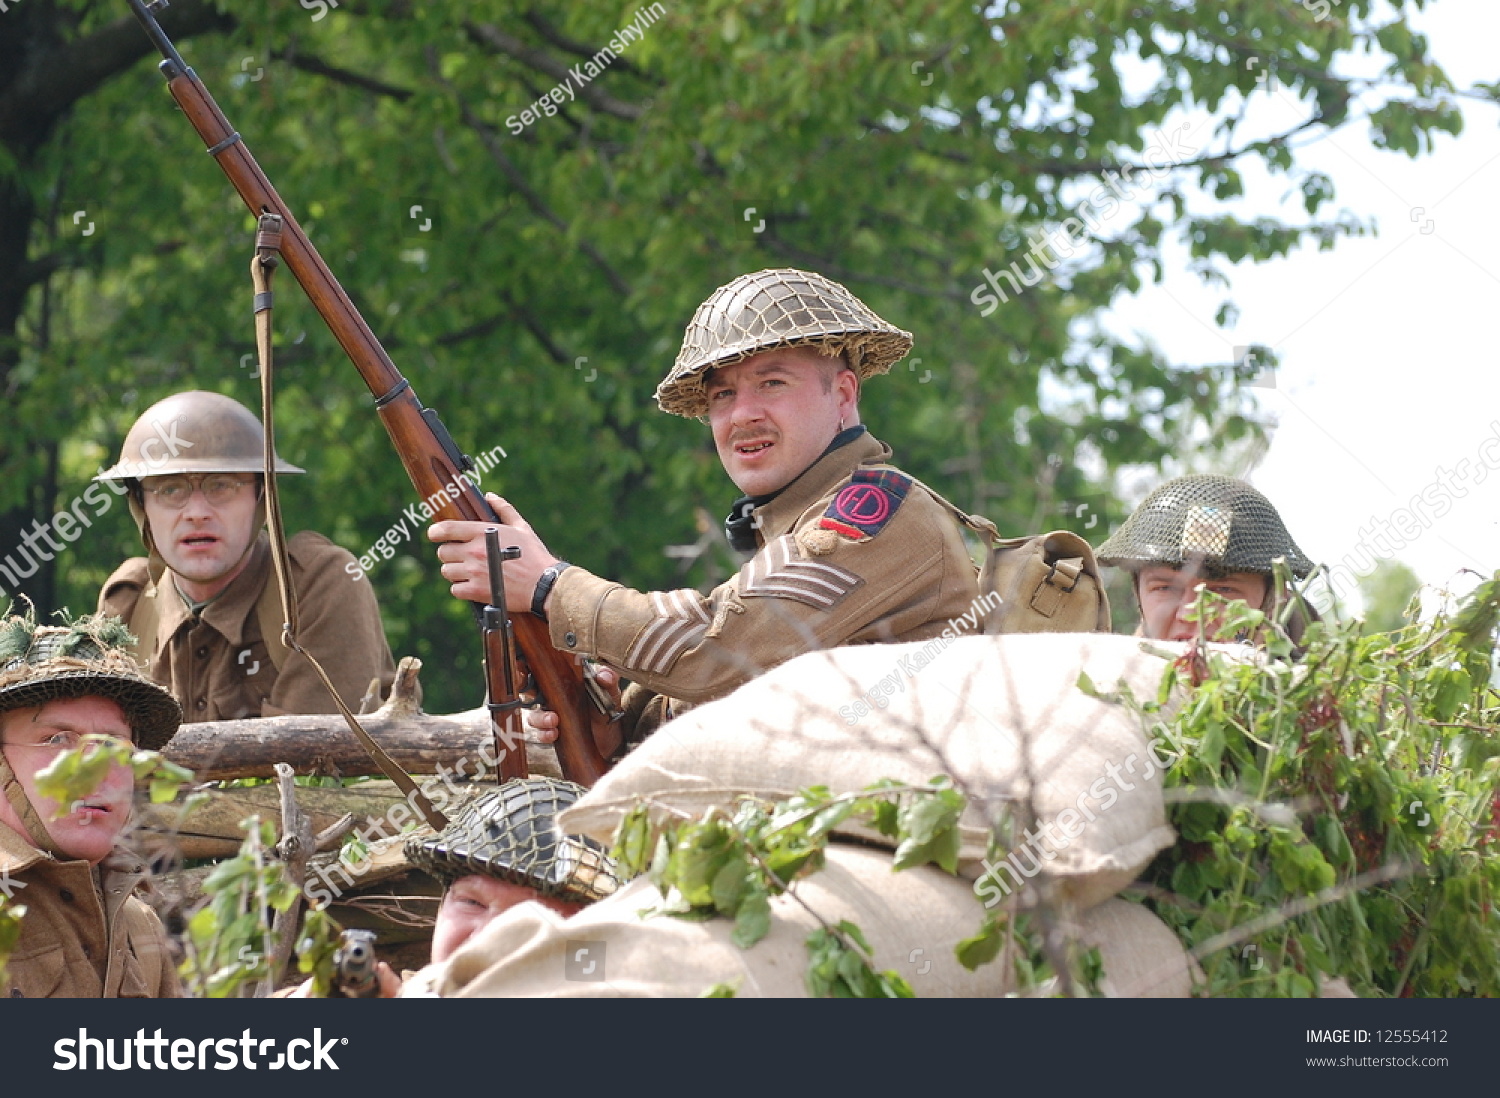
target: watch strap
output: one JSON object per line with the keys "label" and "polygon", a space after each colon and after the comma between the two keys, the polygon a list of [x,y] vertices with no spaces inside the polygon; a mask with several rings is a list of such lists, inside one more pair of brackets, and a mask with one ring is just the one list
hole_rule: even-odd
{"label": "watch strap", "polygon": [[534,591],[530,612],[536,617],[544,621],[548,621],[544,606],[559,576],[563,571],[571,566],[569,562],[560,561],[544,570],[540,577]]}

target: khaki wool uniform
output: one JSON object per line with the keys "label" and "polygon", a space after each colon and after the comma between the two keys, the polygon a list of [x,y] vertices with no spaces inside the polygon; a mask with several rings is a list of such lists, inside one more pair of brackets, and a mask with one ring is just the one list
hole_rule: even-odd
{"label": "khaki wool uniform", "polygon": [[642,686],[684,702],[699,703],[720,697],[762,672],[806,651],[851,644],[925,640],[938,635],[978,599],[977,573],[952,513],[910,478],[888,464],[892,450],[866,433],[823,457],[754,514],[759,550],[737,575],[705,596],[694,590],[639,593],[573,566],[559,574],[548,611],[553,645],[566,652],[602,660]]}
{"label": "khaki wool uniform", "polygon": [[5,982],[0,985],[0,998],[152,998],[181,997],[181,990],[161,922],[150,907],[132,893],[144,874],[144,867],[122,851],[96,869],[83,860],[58,861],[33,846],[10,828],[0,823],[0,880],[5,882],[13,903],[26,907],[18,943],[8,962]]}
{"label": "khaki wool uniform", "polygon": [[[223,592],[195,616],[167,577],[153,586],[145,557],[129,559],[107,579],[100,596],[99,611],[120,617],[139,637],[143,613],[159,613],[155,649],[144,667],[147,673],[179,699],[186,720],[199,722],[292,714],[333,713],[337,710],[312,665],[300,653],[288,652],[279,672],[263,637],[256,605],[269,584],[275,610],[271,620],[282,621],[267,534],[259,534],[248,564]],[[353,556],[318,533],[304,530],[288,541],[291,577],[298,597],[299,643],[316,657],[347,702],[356,709],[371,680],[379,676],[385,693],[394,679],[394,664],[371,585],[362,574],[345,570]]]}

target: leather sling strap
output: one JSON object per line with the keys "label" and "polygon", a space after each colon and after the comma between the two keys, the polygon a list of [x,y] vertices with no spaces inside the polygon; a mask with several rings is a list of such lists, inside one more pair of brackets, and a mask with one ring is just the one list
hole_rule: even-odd
{"label": "leather sling strap", "polygon": [[282,616],[280,629],[263,630],[269,648],[273,647],[269,638],[278,635],[285,647],[306,657],[324,684],[349,727],[370,756],[435,830],[442,830],[449,821],[367,732],[338,692],[323,667],[298,641],[299,623],[296,595],[291,583],[275,467],[272,385],[272,274],[278,265],[282,220],[279,215],[263,214],[259,221],[251,267],[262,401],[263,439],[263,467],[268,526],[275,576],[280,592]]}

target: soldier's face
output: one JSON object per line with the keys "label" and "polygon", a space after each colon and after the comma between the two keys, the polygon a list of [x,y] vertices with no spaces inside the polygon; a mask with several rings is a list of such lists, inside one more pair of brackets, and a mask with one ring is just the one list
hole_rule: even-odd
{"label": "soldier's face", "polygon": [[728,475],[745,495],[760,496],[780,490],[818,459],[837,433],[841,421],[848,427],[858,423],[857,401],[858,383],[854,373],[809,346],[763,352],[729,367],[711,371],[705,381],[710,423],[717,451]]}
{"label": "soldier's face", "polygon": [[[1220,579],[1203,580],[1191,567],[1183,568],[1154,564],[1141,570],[1136,581],[1144,634],[1147,638],[1166,640],[1190,640],[1198,637],[1199,623],[1187,620],[1186,616],[1195,606],[1199,589],[1204,587],[1227,600],[1244,602],[1254,607],[1260,607],[1264,601],[1269,580],[1264,574],[1245,572],[1231,573]],[[1204,623],[1204,634],[1212,639],[1217,631],[1218,622],[1208,621]]]}
{"label": "soldier's face", "polygon": [[[133,778],[129,767],[111,766],[95,790],[58,819],[53,816],[62,806],[37,792],[34,777],[63,751],[78,746],[82,736],[92,733],[109,735],[129,743],[133,735],[119,704],[99,696],[51,701],[42,706],[0,713],[0,748],[22,788],[58,849],[65,855],[97,864],[110,852],[129,819],[132,804]],[[0,821],[25,838],[27,831],[8,799],[0,795]]]}
{"label": "soldier's face", "polygon": [[177,578],[182,591],[194,600],[207,600],[222,591],[244,569],[247,551],[256,533],[255,520],[258,497],[256,478],[251,474],[234,474],[242,487],[230,497],[211,502],[198,483],[178,508],[167,504],[152,489],[166,483],[184,479],[179,476],[148,477],[142,479],[143,504],[156,548]]}
{"label": "soldier's face", "polygon": [[476,874],[459,878],[447,889],[440,906],[433,933],[431,959],[435,963],[446,960],[464,943],[502,913],[520,904],[534,900],[566,917],[580,910],[583,905],[542,895],[534,889]]}

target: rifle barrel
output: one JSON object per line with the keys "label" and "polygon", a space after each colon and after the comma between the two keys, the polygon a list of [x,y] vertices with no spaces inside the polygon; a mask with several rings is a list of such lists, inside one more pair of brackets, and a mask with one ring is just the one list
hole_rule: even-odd
{"label": "rifle barrel", "polygon": [[[127,0],[164,59],[160,67],[172,95],[253,215],[278,214],[283,220],[281,256],[368,386],[382,421],[420,498],[442,519],[493,522],[499,519],[477,488],[463,475],[468,463],[434,413],[424,407],[267,177],[194,71],[186,65],[152,14],[162,0]],[[609,718],[595,707],[583,682],[583,669],[553,647],[547,625],[529,614],[513,621],[516,646],[544,704],[559,715],[558,759],[565,776],[587,787],[609,768],[597,745],[596,731],[603,733]]]}

